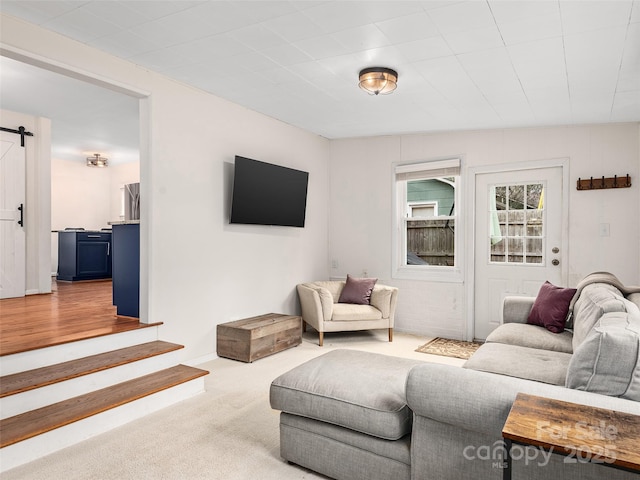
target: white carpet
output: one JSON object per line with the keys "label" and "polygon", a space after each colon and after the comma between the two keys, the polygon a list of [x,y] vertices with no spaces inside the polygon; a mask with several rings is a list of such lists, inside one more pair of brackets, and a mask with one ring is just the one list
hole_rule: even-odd
{"label": "white carpet", "polygon": [[316,332],[310,331],[304,334],[302,345],[262,359],[250,364],[220,358],[199,366],[212,372],[206,378],[206,392],[193,398],[106,433],[4,473],[2,480],[43,480],[170,479],[270,480],[319,479],[324,477],[284,461],[279,456],[278,412],[270,409],[268,393],[271,380],[295,366],[335,348],[350,348],[461,366],[464,360],[421,353],[413,351],[430,339],[396,332],[392,343],[387,342],[387,331],[325,334],[324,348],[318,346]]}

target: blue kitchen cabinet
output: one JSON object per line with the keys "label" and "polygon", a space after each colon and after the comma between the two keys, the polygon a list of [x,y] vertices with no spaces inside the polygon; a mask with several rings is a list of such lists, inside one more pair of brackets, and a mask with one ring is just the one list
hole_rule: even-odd
{"label": "blue kitchen cabinet", "polygon": [[112,274],[112,236],[111,232],[99,231],[58,231],[58,266],[57,279],[65,281],[95,280],[111,278]]}
{"label": "blue kitchen cabinet", "polygon": [[117,308],[117,315],[139,318],[140,278],[140,223],[128,223],[118,224],[112,223],[113,235],[113,303]]}

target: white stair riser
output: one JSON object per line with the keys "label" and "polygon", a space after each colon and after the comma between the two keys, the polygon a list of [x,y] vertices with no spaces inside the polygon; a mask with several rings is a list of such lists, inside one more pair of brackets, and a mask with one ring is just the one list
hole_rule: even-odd
{"label": "white stair riser", "polygon": [[0,472],[6,471],[113,429],[166,407],[204,392],[204,377],[196,379],[104,412],[71,424],[6,447],[0,450]]}
{"label": "white stair riser", "polygon": [[4,419],[13,416],[94,391],[161,370],[174,366],[180,362],[180,350],[177,350],[105,370],[49,385],[0,399],[0,418]]}
{"label": "white stair riser", "polygon": [[80,358],[153,341],[158,340],[158,327],[154,326],[135,330],[92,338],[84,340],[0,357],[0,375],[8,375]]}

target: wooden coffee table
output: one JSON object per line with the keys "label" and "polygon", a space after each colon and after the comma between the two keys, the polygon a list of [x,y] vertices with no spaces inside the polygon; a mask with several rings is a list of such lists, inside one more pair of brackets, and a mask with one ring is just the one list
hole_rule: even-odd
{"label": "wooden coffee table", "polygon": [[271,313],[217,325],[217,352],[218,356],[246,362],[250,362],[301,344],[302,324],[300,316]]}
{"label": "wooden coffee table", "polygon": [[525,394],[518,393],[502,431],[502,436],[505,440],[506,454],[503,476],[504,480],[511,480],[511,449],[512,443],[539,447],[556,454],[565,455],[567,462],[592,462],[640,474],[640,416],[626,413]]}

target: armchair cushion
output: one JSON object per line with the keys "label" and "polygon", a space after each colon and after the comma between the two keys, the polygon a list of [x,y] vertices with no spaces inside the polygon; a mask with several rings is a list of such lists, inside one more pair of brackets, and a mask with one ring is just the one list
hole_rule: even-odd
{"label": "armchair cushion", "polygon": [[348,273],[346,283],[339,297],[338,303],[344,303],[364,305],[369,305],[372,292],[378,278],[360,278],[352,277]]}
{"label": "armchair cushion", "polygon": [[373,306],[369,305],[359,305],[344,303],[338,303],[333,306],[333,313],[331,321],[351,321],[374,320],[378,320],[383,318],[381,311]]}

